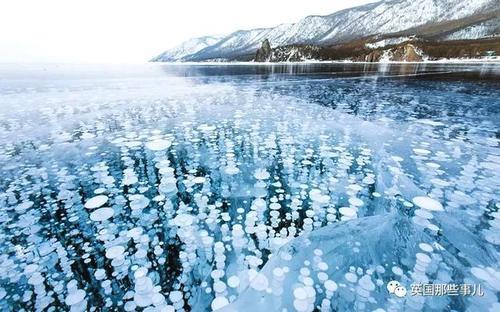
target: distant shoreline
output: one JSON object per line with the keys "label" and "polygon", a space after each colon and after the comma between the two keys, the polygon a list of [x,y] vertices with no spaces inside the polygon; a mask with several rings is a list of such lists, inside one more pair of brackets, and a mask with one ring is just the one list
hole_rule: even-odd
{"label": "distant shoreline", "polygon": [[350,61],[329,61],[311,60],[287,62],[260,62],[246,61],[248,62],[240,61],[210,61],[188,62],[163,62],[159,61],[147,62],[151,64],[187,66],[185,65],[212,65],[210,66],[222,65],[226,66],[231,65],[245,65],[250,66],[258,65],[262,66],[277,65],[301,65],[324,64],[389,64],[387,65],[396,64],[496,64],[500,65],[500,57],[495,59],[453,59],[431,60],[417,61],[413,62],[405,61],[392,61],[372,62]]}

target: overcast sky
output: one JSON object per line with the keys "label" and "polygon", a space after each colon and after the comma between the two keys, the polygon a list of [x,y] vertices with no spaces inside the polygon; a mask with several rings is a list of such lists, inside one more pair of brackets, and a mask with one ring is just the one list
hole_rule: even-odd
{"label": "overcast sky", "polygon": [[249,1],[227,0],[162,0],[0,0],[0,62],[31,62],[118,63],[140,63],[189,38],[211,34],[228,34],[236,30],[260,27],[270,27],[282,23],[296,22],[303,17],[313,14],[324,15],[346,8],[374,1],[370,0],[254,0]]}

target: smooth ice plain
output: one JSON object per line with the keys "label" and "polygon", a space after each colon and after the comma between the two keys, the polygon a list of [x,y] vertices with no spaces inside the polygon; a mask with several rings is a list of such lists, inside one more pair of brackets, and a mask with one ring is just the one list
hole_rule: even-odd
{"label": "smooth ice plain", "polygon": [[[500,267],[500,151],[499,147],[500,85],[498,65],[344,65],[248,66],[155,66],[88,68],[81,66],[3,66],[0,90],[0,309],[7,311],[499,311]],[[412,296],[410,284],[480,284],[483,295]]]}

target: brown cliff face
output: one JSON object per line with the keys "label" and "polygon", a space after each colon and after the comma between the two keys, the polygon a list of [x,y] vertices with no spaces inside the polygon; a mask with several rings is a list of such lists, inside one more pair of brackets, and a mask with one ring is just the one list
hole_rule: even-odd
{"label": "brown cliff face", "polygon": [[353,57],[353,61],[362,62],[378,62],[381,58],[383,54],[383,51],[379,50],[374,50],[374,51],[355,57]]}
{"label": "brown cliff face", "polygon": [[383,52],[381,51],[373,51],[366,56],[364,61],[369,62],[378,62],[381,58],[383,54]]}
{"label": "brown cliff face", "polygon": [[397,47],[397,48],[392,51],[392,56],[391,61],[408,62],[417,62],[422,61],[422,56],[418,53],[417,52],[415,46],[411,44],[405,44],[407,45]]}
{"label": "brown cliff face", "polygon": [[387,61],[404,62],[418,62],[423,60],[422,55],[417,52],[417,48],[412,44],[408,43],[407,44],[386,49],[379,49],[371,51],[372,52],[365,53],[353,58],[354,61],[369,62],[378,62],[382,60],[385,55]]}

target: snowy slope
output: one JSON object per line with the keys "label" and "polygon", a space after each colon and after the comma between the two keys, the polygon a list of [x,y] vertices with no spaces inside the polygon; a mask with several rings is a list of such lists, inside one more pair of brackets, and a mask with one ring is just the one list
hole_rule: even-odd
{"label": "snowy slope", "polygon": [[268,39],[273,47],[298,43],[317,44],[328,44],[339,43],[372,35],[393,33],[420,26],[463,18],[473,14],[486,12],[494,8],[500,8],[500,0],[475,0],[471,1],[457,0],[385,0],[340,11],[324,16],[308,16],[296,23],[290,24],[282,24],[273,28],[263,28],[248,30],[239,30],[223,38],[216,43],[208,46],[190,55],[183,55],[183,60],[201,60],[223,58],[231,58],[237,56],[254,54],[264,39]]}
{"label": "snowy slope", "polygon": [[446,40],[470,39],[474,39],[498,36],[500,35],[500,17],[493,19],[479,24],[470,26],[460,30],[452,33],[445,37]]}
{"label": "snowy slope", "polygon": [[329,33],[325,34],[321,41],[326,41],[330,40],[336,42],[350,39],[354,37],[361,37],[367,35],[392,33],[427,24],[436,23],[463,18],[473,14],[487,11],[491,7],[500,7],[498,0],[477,0],[473,1],[453,0],[398,0],[396,1],[385,1],[340,12],[329,16],[330,19],[335,20],[334,26]]}
{"label": "snowy slope", "polygon": [[205,37],[194,38],[190,39],[175,47],[171,49],[164,52],[150,61],[154,61],[167,62],[172,61],[178,61],[182,60],[186,56],[191,55],[201,50],[218,42],[222,37],[210,36],[203,36]]}

